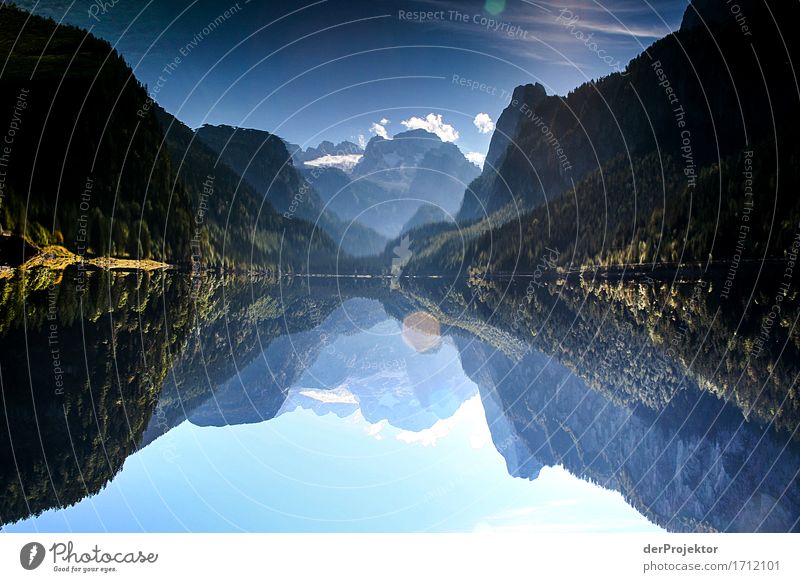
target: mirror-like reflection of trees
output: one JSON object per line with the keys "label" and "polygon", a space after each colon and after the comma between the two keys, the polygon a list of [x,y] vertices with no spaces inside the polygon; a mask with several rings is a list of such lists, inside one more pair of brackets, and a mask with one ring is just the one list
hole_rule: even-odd
{"label": "mirror-like reflection of trees", "polygon": [[[800,420],[800,403],[796,382],[800,361],[800,335],[795,327],[800,311],[797,292],[783,295],[780,279],[762,273],[760,282],[753,289],[720,297],[718,281],[696,277],[664,280],[637,277],[634,281],[595,281],[584,279],[553,281],[541,286],[526,282],[485,282],[453,291],[446,304],[469,305],[468,313],[474,313],[479,325],[489,322],[529,348],[551,354],[590,386],[620,404],[638,403],[658,412],[684,389],[697,388],[728,400],[746,417],[770,423],[793,434]],[[506,351],[513,342],[497,346]]]}
{"label": "mirror-like reflection of trees", "polygon": [[493,435],[497,449],[516,465],[527,455],[538,463],[561,464],[576,475],[620,491],[634,507],[660,525],[675,530],[796,531],[800,515],[797,389],[798,339],[794,326],[798,315],[796,293],[778,298],[782,316],[771,326],[777,295],[783,292],[776,278],[763,277],[753,291],[722,299],[714,282],[697,278],[671,281],[551,281],[545,285],[507,281],[477,282],[435,295],[428,284],[411,292],[452,328],[448,332],[458,337],[465,371],[480,387],[489,422],[489,411],[502,410],[503,418]]}
{"label": "mirror-like reflection of trees", "polygon": [[[0,522],[8,523],[54,507],[65,507],[99,491],[121,468],[126,457],[186,420],[201,426],[263,422],[292,407],[305,406],[321,413],[358,407],[374,422],[382,418],[416,431],[452,413],[469,394],[442,372],[425,382],[426,368],[446,370],[444,359],[452,358],[478,386],[494,442],[513,476],[535,478],[542,465],[561,464],[577,476],[618,491],[645,516],[671,530],[796,530],[800,506],[796,481],[800,462],[796,385],[798,352],[796,294],[779,295],[778,282],[762,276],[754,291],[721,297],[715,280],[688,277],[657,281],[638,276],[634,281],[480,281],[450,286],[441,281],[407,280],[392,290],[388,281],[317,279],[255,279],[209,276],[193,282],[180,273],[88,274],[88,292],[78,296],[71,278],[37,270],[0,280],[0,357],[5,425],[0,433],[0,462],[3,468]],[[413,318],[434,324],[453,351],[453,357],[417,344],[417,360],[404,355],[415,342],[376,340],[371,346],[359,333],[387,321],[398,329]],[[405,357],[407,384],[387,363]],[[338,360],[345,352],[357,354],[362,366]]]}
{"label": "mirror-like reflection of trees", "polygon": [[[190,318],[186,281],[162,273],[122,276],[90,275],[87,280],[88,292],[79,296],[69,274],[63,275],[36,269],[0,281],[0,311],[5,318],[0,325],[0,363],[2,367],[3,425],[0,435],[0,462],[2,469],[0,519],[7,523],[52,507],[64,507],[100,490],[121,468],[126,458],[137,449],[139,440],[152,414],[172,358],[185,342]],[[164,305],[168,304],[172,317],[164,319]]]}
{"label": "mirror-like reflection of trees", "polygon": [[[0,463],[2,470],[0,520],[6,524],[53,507],[65,507],[97,492],[120,470],[127,456],[184,418],[187,412],[206,400],[255,360],[262,347],[281,335],[310,327],[335,306],[334,298],[321,302],[296,291],[282,296],[280,287],[270,280],[237,281],[208,275],[198,284],[183,276],[164,273],[119,274],[91,273],[86,276],[87,293],[78,294],[73,273],[59,274],[34,269],[0,280],[0,311],[5,318],[0,324],[0,352],[4,425],[0,433]],[[281,369],[272,369],[274,381],[258,383],[280,408],[282,380],[298,373],[301,365],[288,358]],[[226,400],[224,408],[235,404]]]}

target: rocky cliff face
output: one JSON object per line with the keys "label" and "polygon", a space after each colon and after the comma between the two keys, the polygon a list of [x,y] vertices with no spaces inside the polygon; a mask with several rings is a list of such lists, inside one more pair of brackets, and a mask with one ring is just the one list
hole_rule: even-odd
{"label": "rocky cliff face", "polygon": [[[483,218],[478,202],[482,202],[489,214],[513,202],[521,209],[534,208],[553,199],[592,172],[602,171],[606,163],[619,156],[639,158],[653,152],[680,160],[687,180],[700,173],[700,169],[761,140],[791,132],[788,127],[773,124],[773,119],[786,119],[796,107],[797,96],[787,54],[796,54],[796,43],[775,33],[775,22],[793,22],[800,12],[794,3],[770,2],[769,11],[751,1],[739,3],[747,24],[722,0],[693,1],[679,31],[654,43],[629,63],[626,70],[582,85],[565,96],[545,96],[542,88],[530,85],[516,88],[513,100],[499,120],[483,174],[474,187],[474,201],[468,195],[459,215],[463,221]],[[746,91],[742,89],[757,80],[760,90]]]}
{"label": "rocky cliff face", "polygon": [[363,156],[352,172],[353,182],[338,193],[332,205],[342,217],[356,217],[388,237],[396,237],[421,206],[428,204],[454,215],[460,207],[466,188],[480,172],[479,168],[467,160],[456,145],[444,142],[435,134],[419,129],[399,133],[389,140],[376,136],[368,143]]}
{"label": "rocky cliff face", "polygon": [[516,132],[520,124],[523,113],[529,110],[535,111],[547,96],[545,89],[540,83],[518,86],[514,91],[510,102],[498,119],[495,130],[491,140],[489,149],[487,153],[486,162],[492,166],[497,166],[516,136]]}
{"label": "rocky cliff face", "polygon": [[[482,174],[471,185],[465,194],[463,202],[458,214],[458,220],[469,221],[484,218],[487,211],[480,205],[492,200],[492,209],[500,208],[511,201],[512,197],[506,184],[509,178],[513,179],[513,175],[508,176],[502,172],[504,159],[516,148],[517,132],[521,125],[522,116],[532,114],[547,96],[544,87],[537,83],[518,86],[513,93],[511,101],[498,118],[486,157]],[[507,167],[508,170],[517,171],[517,168]]]}
{"label": "rocky cliff face", "polygon": [[509,475],[533,480],[537,478],[543,464],[515,425],[507,410],[508,404],[504,403],[502,395],[495,388],[505,383],[505,378],[514,370],[514,362],[503,354],[481,342],[465,336],[456,336],[455,341],[460,351],[462,366],[466,374],[479,385],[481,398],[490,432],[494,446],[504,457]]}

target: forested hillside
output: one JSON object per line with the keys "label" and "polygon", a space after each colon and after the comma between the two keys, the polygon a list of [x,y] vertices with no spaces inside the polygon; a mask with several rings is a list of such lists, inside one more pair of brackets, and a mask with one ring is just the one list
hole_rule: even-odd
{"label": "forested hillside", "polygon": [[[796,39],[776,34],[776,22],[794,22],[800,13],[797,3],[770,2],[768,9],[756,2],[745,2],[752,34],[744,37],[735,19],[718,16],[728,12],[720,0],[698,5],[710,28],[699,26],[697,18],[685,18],[681,30],[654,43],[630,63],[624,74],[616,73],[583,85],[565,97],[544,96],[541,87],[520,88],[504,117],[517,123],[512,131],[502,117],[497,126],[513,132],[513,142],[496,135],[489,153],[496,158],[496,172],[488,164],[482,176],[471,185],[460,214],[461,233],[452,228],[432,234],[424,229],[410,234],[420,252],[411,259],[406,272],[427,272],[457,268],[507,272],[533,270],[545,248],[558,249],[561,265],[696,261],[785,256],[795,234],[800,216],[797,195],[797,125],[791,122],[800,103],[791,63],[798,55]],[[476,214],[477,200],[488,209],[489,218]],[[758,90],[742,90],[756,83]],[[686,12],[696,15],[694,4]]]}
{"label": "forested hillside", "polygon": [[[279,215],[267,201],[203,144],[193,139],[193,132],[154,104],[127,64],[109,44],[76,27],[64,26],[4,4],[0,9],[0,109],[11,143],[4,155],[0,225],[12,243],[3,245],[3,254],[22,254],[23,239],[34,245],[59,244],[80,255],[156,259],[177,265],[207,268],[229,267],[277,270],[280,261],[283,271],[335,268],[336,247],[326,234],[300,219],[289,220]],[[24,246],[30,252],[36,248],[28,244]]]}

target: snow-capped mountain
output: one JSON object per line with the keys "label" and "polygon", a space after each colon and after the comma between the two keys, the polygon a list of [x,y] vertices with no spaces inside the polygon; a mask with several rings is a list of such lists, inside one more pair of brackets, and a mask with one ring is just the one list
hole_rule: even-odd
{"label": "snow-capped mountain", "polygon": [[439,209],[445,214],[455,214],[459,208],[469,183],[480,174],[480,169],[469,161],[455,144],[442,141],[437,135],[421,129],[396,134],[391,140],[376,135],[368,143],[361,157],[349,176],[327,167],[325,172],[314,172],[309,179],[334,212],[345,219],[356,220],[389,237],[396,237],[421,206],[429,205]]}
{"label": "snow-capped mountain", "polygon": [[322,142],[316,147],[309,147],[305,150],[300,146],[286,142],[286,146],[296,167],[301,170],[308,168],[336,168],[347,173],[351,172],[355,166],[362,158],[364,150],[361,146],[349,141],[343,141],[337,144],[326,140]]}

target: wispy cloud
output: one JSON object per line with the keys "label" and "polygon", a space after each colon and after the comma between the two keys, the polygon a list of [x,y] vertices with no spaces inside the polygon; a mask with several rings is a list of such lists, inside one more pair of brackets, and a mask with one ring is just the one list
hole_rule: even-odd
{"label": "wispy cloud", "polygon": [[609,35],[617,35],[630,36],[654,39],[660,38],[666,35],[669,31],[662,25],[657,24],[645,26],[634,24],[627,24],[616,21],[608,21],[611,17],[600,20],[591,18],[585,14],[574,12],[564,7],[558,14],[556,22],[562,25],[566,25],[590,32],[597,32]]}
{"label": "wispy cloud", "polygon": [[[645,48],[644,44],[668,34],[678,26],[684,6],[677,7],[673,0],[653,0],[648,4],[633,0],[622,0],[612,5],[593,0],[576,0],[566,3],[544,2],[536,0],[516,3],[507,3],[505,11],[493,18],[522,28],[526,33],[523,39],[509,39],[497,30],[473,23],[471,18],[468,22],[448,18],[430,25],[447,28],[449,33],[483,36],[487,52],[506,54],[514,60],[534,58],[547,62],[560,61],[582,53],[577,52],[585,49],[571,35],[565,34],[563,24],[555,21],[565,9],[579,18],[578,25],[587,33],[594,33],[602,38],[603,47],[620,52],[620,58],[628,59]],[[472,10],[479,14],[484,11],[476,4],[467,9],[463,3],[450,0],[426,0],[426,3],[439,10],[450,10],[468,13]]]}

